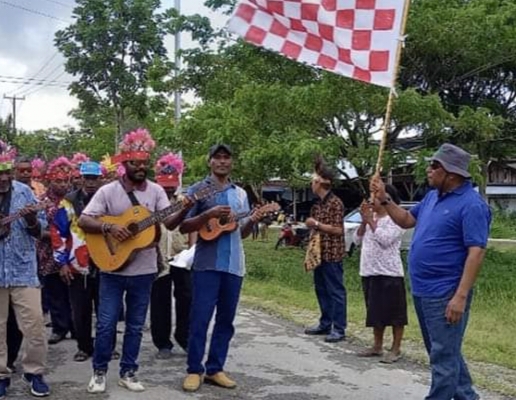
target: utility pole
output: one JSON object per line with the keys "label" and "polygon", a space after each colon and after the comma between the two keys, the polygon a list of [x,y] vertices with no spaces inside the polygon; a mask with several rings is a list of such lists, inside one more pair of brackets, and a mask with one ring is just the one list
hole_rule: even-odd
{"label": "utility pole", "polygon": [[[179,76],[181,64],[180,49],[181,51],[181,32],[177,31],[175,34],[175,77],[178,78]],[[181,117],[181,95],[180,90],[176,89],[174,93],[175,110],[174,108],[175,125],[177,126]],[[175,0],[175,4],[174,6],[178,14],[180,13],[181,0]]]}
{"label": "utility pole", "polygon": [[16,95],[12,96],[6,96],[4,93],[4,99],[11,100],[12,104],[12,124],[13,134],[16,135],[16,105],[17,101],[21,101],[25,100],[25,96],[21,97],[16,97]]}

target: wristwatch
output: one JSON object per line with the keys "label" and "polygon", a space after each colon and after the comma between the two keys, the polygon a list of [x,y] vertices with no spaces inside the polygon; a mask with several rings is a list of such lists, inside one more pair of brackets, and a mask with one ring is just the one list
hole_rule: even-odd
{"label": "wristwatch", "polygon": [[319,229],[319,225],[320,225],[319,221],[316,221],[315,225],[315,229],[318,230]]}
{"label": "wristwatch", "polygon": [[380,203],[383,207],[384,206],[390,203],[391,202],[391,198],[388,196]]}

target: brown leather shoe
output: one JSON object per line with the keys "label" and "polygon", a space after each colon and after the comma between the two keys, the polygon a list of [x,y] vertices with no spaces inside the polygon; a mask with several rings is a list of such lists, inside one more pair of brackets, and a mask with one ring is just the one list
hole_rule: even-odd
{"label": "brown leather shoe", "polygon": [[229,378],[226,374],[226,373],[222,371],[210,376],[205,376],[205,381],[209,383],[214,384],[221,387],[229,389],[233,389],[236,388],[237,384],[236,382]]}
{"label": "brown leather shoe", "polygon": [[188,374],[183,383],[183,390],[187,392],[193,392],[197,391],[200,387],[202,382],[202,376],[198,374]]}

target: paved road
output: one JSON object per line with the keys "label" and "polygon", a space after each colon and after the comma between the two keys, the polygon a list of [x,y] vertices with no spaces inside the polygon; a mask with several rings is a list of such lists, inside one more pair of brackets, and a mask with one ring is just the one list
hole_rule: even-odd
{"label": "paved road", "polygon": [[[391,367],[368,360],[358,359],[355,355],[357,348],[348,343],[327,344],[321,339],[304,336],[299,327],[251,309],[241,308],[237,322],[237,333],[232,346],[226,368],[240,385],[237,389],[230,391],[206,385],[196,394],[186,394],[180,389],[184,375],[185,355],[178,352],[171,361],[155,360],[155,350],[146,331],[140,360],[141,364],[140,377],[148,389],[142,394],[130,393],[117,386],[117,362],[113,361],[110,365],[112,369],[108,376],[108,393],[101,395],[88,395],[86,387],[90,374],[90,362],[78,363],[71,361],[75,348],[74,342],[68,340],[51,347],[49,358],[50,373],[48,379],[52,386],[52,399],[83,400],[99,399],[106,400],[130,400],[134,399],[149,400],[232,400],[343,400],[422,400],[427,390],[427,372],[418,366],[404,361]],[[13,387],[8,396],[13,399],[28,399],[27,391],[17,375],[13,380]],[[502,400],[497,396],[484,394],[482,400]]]}

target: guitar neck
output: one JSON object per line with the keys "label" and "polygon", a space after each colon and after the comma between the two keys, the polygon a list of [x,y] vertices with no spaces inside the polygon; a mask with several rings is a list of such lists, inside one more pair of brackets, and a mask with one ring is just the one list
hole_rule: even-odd
{"label": "guitar neck", "polygon": [[1,225],[9,224],[20,218],[21,218],[21,214],[19,211],[15,213],[1,219],[0,222]]}
{"label": "guitar neck", "polygon": [[[1,219],[0,220],[0,225],[10,224],[11,223],[21,218],[22,218],[21,212],[20,210],[16,212],[5,217]],[[35,211],[39,211],[45,208],[48,204],[48,202],[44,202],[37,204],[34,208]]]}
{"label": "guitar neck", "polygon": [[183,207],[182,201],[171,205],[159,211],[152,213],[152,215],[144,219],[137,223],[138,233],[156,224],[161,222],[169,216],[176,212],[181,210]]}

